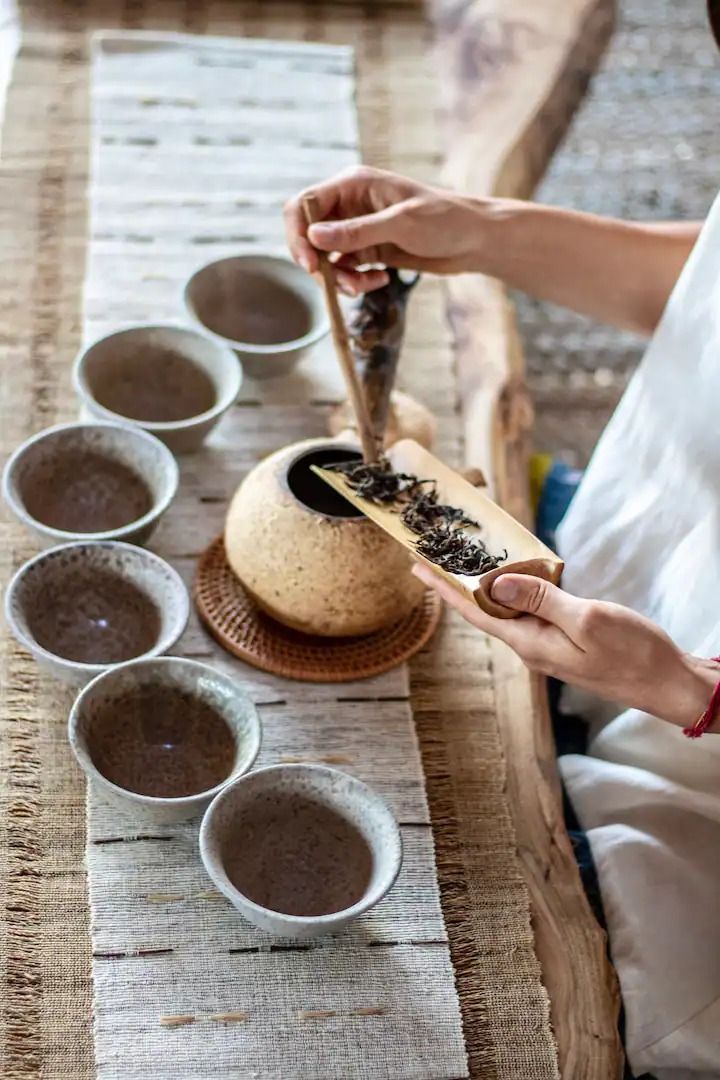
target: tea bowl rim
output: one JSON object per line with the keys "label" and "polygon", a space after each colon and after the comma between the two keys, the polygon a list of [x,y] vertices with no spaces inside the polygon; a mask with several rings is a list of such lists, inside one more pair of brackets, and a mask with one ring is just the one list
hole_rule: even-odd
{"label": "tea bowl rim", "polygon": [[[321,764],[296,762],[298,763],[279,763],[254,770],[232,780],[215,796],[203,815],[198,837],[201,860],[206,871],[217,888],[235,905],[237,900],[250,911],[262,918],[268,917],[289,928],[291,933],[293,928],[317,928],[319,937],[325,927],[329,933],[339,921],[344,924],[360,916],[385,898],[396,882],[403,865],[403,842],[400,827],[389,805],[372,787],[349,772]],[[392,863],[380,883],[353,904],[340,910],[320,915],[291,915],[256,903],[232,883],[228,876],[219,851],[213,851],[215,818],[222,801],[230,798],[237,786],[259,776],[309,773],[329,779],[339,776],[350,783],[374,809],[389,822],[393,849],[388,853]]]}
{"label": "tea bowl rim", "polygon": [[[175,457],[165,444],[151,432],[135,425],[100,419],[57,424],[34,433],[16,447],[6,462],[2,474],[2,496],[7,506],[24,525],[50,538],[58,540],[58,547],[67,542],[117,540],[122,542],[128,534],[138,532],[160,519],[167,510],[178,493],[180,478],[179,467]],[[46,524],[30,514],[20,496],[13,488],[15,470],[25,454],[33,447],[47,438],[65,431],[78,431],[84,429],[104,429],[117,432],[131,439],[139,439],[160,452],[164,477],[168,489],[162,497],[154,501],[152,508],[142,516],[112,530],[83,533],[60,529]]]}
{"label": "tea bowl rim", "polygon": [[[190,617],[190,597],[186,586],[177,570],[168,562],[154,552],[135,544],[117,540],[76,540],[69,543],[57,545],[39,552],[21,565],[12,576],[5,591],[4,604],[5,621],[17,641],[34,656],[60,668],[91,679],[129,663],[139,660],[157,658],[174,646],[185,631]],[[178,612],[169,631],[161,635],[153,647],[132,660],[109,664],[84,662],[67,659],[47,649],[20,627],[12,609],[17,592],[26,574],[38,563],[51,558],[60,552],[83,547],[96,549],[124,550],[134,557],[147,560],[156,567],[168,571],[178,602]]]}
{"label": "tea bowl rim", "polygon": [[[233,349],[240,353],[271,357],[275,355],[280,356],[312,347],[329,334],[331,329],[329,317],[324,310],[317,320],[317,324],[305,334],[287,341],[267,344],[247,342],[227,337],[213,330],[203,322],[190,298],[190,291],[193,284],[200,274],[214,266],[231,262],[255,261],[279,264],[292,269],[298,276],[306,274],[293,260],[287,257],[268,252],[260,251],[251,253],[240,253],[210,260],[198,265],[187,278],[182,288],[182,299],[187,316],[191,319],[193,326],[206,336]],[[299,291],[292,289],[296,296],[300,296]]]}
{"label": "tea bowl rim", "polygon": [[[68,742],[78,764],[88,779],[99,784],[108,791],[139,807],[162,809],[191,809],[197,805],[202,807],[219,795],[226,786],[251,772],[262,747],[262,724],[257,705],[236,679],[207,663],[179,656],[153,656],[147,655],[115,666],[99,673],[76,696],[68,716],[67,726]],[[116,784],[105,777],[96,766],[89,752],[81,742],[78,733],[80,712],[84,703],[97,686],[131,669],[154,667],[159,666],[172,671],[178,667],[191,668],[211,675],[214,680],[230,685],[236,698],[245,698],[249,706],[248,715],[251,728],[248,753],[239,772],[235,771],[235,764],[227,778],[212,787],[191,795],[172,797],[153,796],[131,791]]]}
{"label": "tea bowl rim", "polygon": [[[243,383],[243,371],[236,355],[221,337],[216,340],[196,327],[179,323],[166,323],[144,322],[126,325],[94,339],[80,349],[75,358],[72,369],[72,381],[75,392],[88,409],[96,411],[113,422],[126,426],[137,428],[151,434],[156,432],[171,433],[190,430],[217,419],[225,413],[237,399]],[[94,348],[114,339],[136,332],[148,333],[154,331],[167,332],[193,336],[202,344],[214,346],[225,363],[231,386],[210,409],[176,421],[157,421],[136,419],[114,411],[99,402],[89,385],[85,372],[88,357]]]}

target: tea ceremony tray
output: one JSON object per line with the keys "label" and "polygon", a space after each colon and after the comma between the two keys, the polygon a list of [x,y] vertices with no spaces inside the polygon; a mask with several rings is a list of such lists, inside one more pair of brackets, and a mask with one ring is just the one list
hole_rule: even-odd
{"label": "tea ceremony tray", "polygon": [[[365,780],[386,799],[401,827],[405,864],[387,899],[334,939],[291,943],[251,928],[213,887],[197,855],[197,822],[148,828],[89,790],[67,746],[66,722],[74,693],[49,679],[3,630],[0,646],[0,931],[1,1073],[10,1080],[211,1080],[462,1080],[605,1080],[622,1075],[617,990],[603,935],[585,898],[564,823],[543,685],[504,648],[446,612],[437,632],[412,661],[371,677],[342,683],[296,681],[253,667],[221,648],[194,616],[175,653],[210,663],[239,681],[258,706],[264,737],[259,765],[306,761],[335,765]],[[240,252],[284,253],[281,204],[298,189],[359,160],[478,193],[529,196],[552,154],[610,32],[611,0],[391,0],[381,3],[230,0],[20,0],[21,43],[7,92],[0,157],[0,221],[4,363],[0,436],[5,456],[32,432],[78,416],[69,370],[81,345],[132,323],[184,323],[181,284],[203,261]],[[453,469],[476,466],[488,477],[490,498],[526,525],[529,520],[526,458],[531,416],[509,299],[498,282],[465,275],[449,281],[425,278],[410,303],[398,385],[431,408],[439,423],[435,457]],[[181,490],[150,543],[191,585],[201,556],[221,532],[229,498],[247,471],[288,442],[321,435],[345,390],[328,340],[289,376],[259,383],[245,377],[239,398],[200,452],[180,457]],[[26,530],[2,517],[2,581],[36,549]]]}

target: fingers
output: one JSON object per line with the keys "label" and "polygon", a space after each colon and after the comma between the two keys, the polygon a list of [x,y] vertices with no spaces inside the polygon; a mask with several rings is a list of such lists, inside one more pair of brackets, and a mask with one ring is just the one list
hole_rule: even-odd
{"label": "fingers", "polygon": [[301,192],[286,203],[283,211],[288,245],[294,259],[311,273],[315,272],[318,264],[317,255],[313,246],[307,239],[308,228],[303,201],[310,193],[314,197],[319,214],[323,218],[353,217],[374,207],[369,197],[370,190],[385,182],[392,175],[364,166],[344,170],[336,175]]}
{"label": "fingers", "polygon": [[[509,579],[545,585],[549,584],[523,575],[505,575],[497,580],[492,589],[493,598],[506,605],[526,612],[525,617],[513,620],[496,618],[487,614],[470,598],[462,595],[456,588],[425,565],[418,563],[413,568],[413,573],[442,596],[448,604],[456,610],[470,623],[480,630],[501,640],[515,651],[531,668],[549,673],[557,673],[569,651],[574,655],[576,647],[571,635],[559,624],[549,625],[543,618],[496,595],[497,582]],[[568,598],[582,607],[583,602],[573,597]],[[506,586],[500,593],[510,594],[510,587]],[[549,585],[550,590],[561,593],[556,587]]]}
{"label": "fingers", "polygon": [[[376,272],[379,266],[419,272],[443,273],[447,270],[442,261],[431,257],[415,256],[393,244],[385,244],[374,248],[352,253],[340,254],[332,253],[331,258],[334,268],[353,271],[360,270],[364,275],[371,270]],[[388,277],[384,277],[382,284],[386,283]]]}
{"label": "fingers", "polygon": [[364,214],[342,220],[333,220],[323,221],[310,226],[307,234],[311,243],[316,247],[326,252],[363,253],[363,262],[382,262],[380,249],[385,245],[397,243],[401,229],[401,221],[404,210],[404,203],[399,203],[380,210],[374,213]]}
{"label": "fingers", "polygon": [[[319,262],[316,248],[329,252],[340,252],[362,256],[358,264],[377,263],[421,270],[426,268],[408,261],[391,261],[390,253],[395,251],[392,238],[404,230],[405,215],[399,208],[409,209],[424,186],[408,178],[389,172],[365,166],[358,166],[346,170],[327,180],[312,186],[288,201],[284,208],[286,236],[292,257],[310,273],[317,272]],[[385,283],[376,277],[358,278],[353,275],[344,283],[357,292],[366,292]],[[304,209],[304,198],[313,194],[321,220],[309,230]]]}
{"label": "fingers", "polygon": [[381,263],[385,266],[392,265],[388,261],[387,256],[387,252],[383,252],[384,258],[379,258],[380,252],[376,249],[367,249],[357,252],[344,254],[334,253],[330,256],[333,266],[340,269],[355,270],[359,268],[372,266]]}
{"label": "fingers", "polygon": [[469,622],[480,630],[505,640],[510,621],[497,619],[483,612],[471,598],[462,595],[457,589],[427,566],[421,563],[417,563],[412,567],[412,572],[429,587],[434,589],[448,604],[456,610]]}
{"label": "fingers", "polygon": [[387,284],[388,276],[385,270],[372,269],[365,271],[337,269],[335,275],[337,285],[346,295],[355,296],[375,290]]}
{"label": "fingers", "polygon": [[309,273],[316,273],[320,267],[317,252],[307,239],[307,222],[300,197],[288,200],[283,210],[287,242],[292,258]]}
{"label": "fingers", "polygon": [[285,204],[283,211],[287,242],[293,258],[311,274],[318,270],[318,257],[314,246],[307,239],[308,225],[304,207],[304,198],[311,193],[316,200],[319,213],[323,217],[331,215],[336,211],[341,202],[342,186],[346,179],[343,174],[299,193]]}
{"label": "fingers", "polygon": [[414,575],[441,596],[450,607],[459,612],[463,618],[485,634],[492,634],[521,655],[532,647],[538,620],[529,618],[525,620],[512,619],[495,619],[477,605],[474,599],[464,595],[447,581],[421,562],[412,567]]}
{"label": "fingers", "polygon": [[572,640],[577,639],[580,617],[585,606],[583,601],[569,594],[547,581],[532,576],[516,574],[505,574],[498,577],[492,584],[491,593],[493,599],[513,610],[528,614],[559,627]]}

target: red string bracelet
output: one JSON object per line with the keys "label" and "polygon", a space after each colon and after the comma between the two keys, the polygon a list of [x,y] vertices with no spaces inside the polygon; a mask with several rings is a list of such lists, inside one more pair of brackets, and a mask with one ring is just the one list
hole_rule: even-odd
{"label": "red string bracelet", "polygon": [[[707,731],[716,718],[720,709],[720,680],[716,685],[707,708],[695,722],[694,724],[689,727],[683,729],[683,734],[687,737],[693,739],[698,738]],[[720,663],[720,657],[714,657],[712,662]]]}

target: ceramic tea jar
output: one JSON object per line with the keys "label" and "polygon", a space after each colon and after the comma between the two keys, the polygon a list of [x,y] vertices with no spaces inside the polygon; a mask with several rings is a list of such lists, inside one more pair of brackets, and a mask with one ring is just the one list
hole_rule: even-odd
{"label": "ceramic tea jar", "polygon": [[310,466],[360,459],[359,451],[349,443],[326,439],[313,439],[288,446],[265,459],[245,479],[233,497],[226,520],[225,545],[230,566],[262,609],[280,622],[308,634],[327,636],[357,636],[371,633],[402,619],[420,602],[424,587],[411,573],[412,560],[407,552],[312,472]]}

